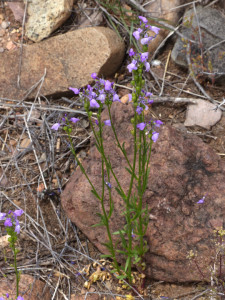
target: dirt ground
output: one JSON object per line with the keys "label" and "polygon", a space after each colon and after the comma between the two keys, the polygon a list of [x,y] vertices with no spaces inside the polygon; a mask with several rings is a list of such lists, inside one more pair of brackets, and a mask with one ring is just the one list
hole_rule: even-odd
{"label": "dirt ground", "polygon": [[[50,129],[50,125],[58,121],[63,115],[62,107],[73,109],[71,105],[77,104],[76,108],[82,109],[76,98],[47,100],[41,98],[38,106],[47,106],[54,109],[44,111],[31,108],[32,101],[25,101],[23,106],[15,106],[12,114],[12,107],[6,105],[0,108],[0,175],[2,179],[0,183],[0,211],[3,212],[20,207],[25,211],[25,215],[21,218],[22,228],[18,244],[20,251],[18,258],[18,265],[22,272],[39,278],[56,293],[55,299],[85,299],[88,291],[92,297],[98,293],[111,299],[123,299],[123,295],[132,294],[132,290],[125,287],[108,273],[105,278],[101,278],[87,290],[84,285],[97,270],[102,272],[110,268],[110,262],[100,261],[100,253],[65,215],[60,205],[60,193],[73,173],[76,169],[76,164],[68,146],[68,142],[65,135],[61,131],[53,135]],[[154,103],[151,108],[152,116],[178,128],[197,135],[214,149],[223,161],[225,157],[225,142],[224,138],[225,118],[224,112],[221,120],[209,131],[199,127],[184,128],[183,124],[185,119],[187,104],[164,103]],[[141,280],[137,285],[138,291],[143,293],[143,299],[209,299],[207,292],[208,287],[202,283],[182,284],[145,281]],[[191,79],[186,80],[188,75],[188,71],[177,67],[170,58],[164,81],[164,87],[163,96],[193,98],[201,97],[199,90]],[[13,51],[21,39],[22,33],[21,23],[16,22],[11,11],[5,4],[3,8],[0,1],[0,17],[10,22],[9,28],[0,41],[0,47],[7,51]],[[88,155],[88,151],[91,132],[87,118],[83,117],[72,133],[74,144],[77,148],[81,159]],[[157,56],[157,60],[161,62],[160,66],[151,69],[162,84],[167,59],[175,41],[171,38]],[[6,247],[0,251],[0,262],[1,276],[13,277],[11,264],[12,260],[11,250]],[[217,86],[205,81],[201,82],[206,92],[214,99],[222,102],[225,92],[225,86]],[[118,85],[129,86],[130,76],[126,69],[127,62],[128,56],[114,79]],[[72,14],[70,19],[59,29],[53,35],[65,32],[78,25],[81,18],[80,14]],[[146,79],[147,86],[152,88],[155,95],[159,94],[159,88],[154,79],[150,74]],[[119,88],[118,92],[121,96],[128,92],[125,88]],[[4,225],[0,223],[0,236],[5,235]],[[93,1],[86,1],[87,6],[93,7],[97,4]],[[30,122],[26,123],[24,117],[31,112]],[[33,43],[25,38],[23,43]],[[104,21],[103,26],[109,25]],[[75,8],[79,7],[76,2]]]}

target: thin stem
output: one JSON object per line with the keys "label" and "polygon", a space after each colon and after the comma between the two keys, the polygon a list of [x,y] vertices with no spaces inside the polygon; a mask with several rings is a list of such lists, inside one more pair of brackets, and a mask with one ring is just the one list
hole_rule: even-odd
{"label": "thin stem", "polygon": [[92,188],[95,193],[96,193],[96,197],[100,200],[101,198],[97,192],[91,181],[90,181],[89,177],[86,172],[82,164],[77,157],[75,149],[73,145],[72,139],[69,132],[67,132],[69,140],[71,147],[71,151],[75,158],[78,164],[81,169],[82,173],[84,174]]}
{"label": "thin stem", "polygon": [[[113,243],[112,238],[111,232],[109,226],[109,219],[105,209],[104,202],[104,192],[105,188],[104,171],[104,165],[103,154],[102,156],[102,190],[101,205],[104,216],[105,224],[107,231],[108,236],[110,245],[110,249],[112,256],[113,261],[116,269],[119,274],[121,273],[120,270],[116,257]],[[102,135],[102,125],[99,121],[99,127],[100,139],[99,137],[100,143],[100,151],[102,155],[104,152],[103,140]],[[108,166],[106,165],[107,170],[108,170]]]}
{"label": "thin stem", "polygon": [[115,128],[113,123],[110,109],[109,105],[107,105],[110,119],[111,123],[111,125],[115,138],[117,142],[117,145],[124,155],[125,158],[128,164],[130,169],[132,169],[131,165],[128,159],[125,149],[124,150],[120,143],[117,136]]}

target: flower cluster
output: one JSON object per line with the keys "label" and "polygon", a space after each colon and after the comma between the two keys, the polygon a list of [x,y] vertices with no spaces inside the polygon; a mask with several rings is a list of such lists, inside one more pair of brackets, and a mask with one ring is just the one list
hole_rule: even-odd
{"label": "flower cluster", "polygon": [[0,220],[5,220],[4,225],[5,227],[9,227],[13,228],[13,229],[18,235],[20,232],[20,225],[18,219],[18,217],[22,215],[23,214],[23,210],[15,210],[14,212],[10,210],[8,213],[4,213],[0,212]]}
{"label": "flower cluster", "polygon": [[[68,122],[68,120],[66,115],[65,113],[65,117],[62,118],[62,123],[56,123],[50,128],[57,131],[60,127],[61,126],[66,126]],[[78,118],[72,117],[74,118],[70,118],[70,121],[73,123],[77,123],[80,119]]]}
{"label": "flower cluster", "polygon": [[79,90],[75,88],[68,88],[71,90],[76,94],[78,94],[85,103],[85,109],[89,111],[89,108],[102,108],[104,104],[110,101],[111,102],[120,102],[119,96],[118,95],[113,88],[114,83],[108,80],[104,80],[104,79],[98,77],[96,73],[92,73],[91,76],[95,81],[95,84],[92,88],[89,84],[85,90],[83,87],[82,91]]}
{"label": "flower cluster", "polygon": [[[17,234],[21,233],[20,232],[20,225],[18,219],[24,212],[20,208],[20,210],[11,211],[11,209],[8,213],[4,213],[0,212],[0,219],[1,221],[4,220],[4,225],[8,234],[10,236],[8,240],[10,242],[10,246],[14,254],[14,268],[16,273],[17,287],[17,296],[16,300],[24,300],[24,298],[18,295],[19,275],[16,264],[16,256],[19,251],[19,250],[15,248],[15,244],[17,240]],[[5,295],[7,299],[9,298],[9,294],[7,292],[6,295]],[[5,298],[4,297],[0,297],[0,300],[5,300]]]}
{"label": "flower cluster", "polygon": [[[147,62],[149,53],[147,45],[151,42],[151,40],[155,38],[159,32],[160,28],[154,26],[148,25],[148,21],[145,17],[139,16],[140,22],[140,26],[137,30],[133,32],[133,36],[134,36],[136,40],[140,40],[140,42],[143,47],[144,52],[139,53],[135,53],[135,51],[131,48],[129,51],[129,56],[133,58],[132,62],[127,66],[127,67],[130,73],[134,70],[137,70],[139,64],[143,64],[144,65],[147,72],[150,70],[150,65],[148,61]],[[149,36],[148,31],[150,30],[156,34],[153,36]]]}
{"label": "flower cluster", "polygon": [[163,122],[159,120],[155,120],[155,121],[152,120],[147,123],[143,122],[137,124],[137,128],[142,131],[147,129],[146,134],[149,134],[153,142],[156,142],[159,136],[159,134],[156,130],[163,124]]}

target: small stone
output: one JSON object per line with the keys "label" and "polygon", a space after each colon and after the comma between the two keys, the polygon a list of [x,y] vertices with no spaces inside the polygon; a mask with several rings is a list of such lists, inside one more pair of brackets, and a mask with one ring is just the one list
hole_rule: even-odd
{"label": "small stone", "polygon": [[16,48],[16,45],[10,40],[11,41],[7,42],[6,47],[6,49],[10,51]]}
{"label": "small stone", "polygon": [[1,27],[4,29],[8,28],[10,24],[10,22],[4,21],[1,23]]}
{"label": "small stone", "polygon": [[221,119],[222,115],[222,111],[219,109],[215,110],[216,106],[208,101],[198,99],[200,100],[196,100],[196,104],[189,104],[187,109],[186,118],[185,122],[184,123],[185,126],[194,126],[196,125],[206,129],[210,130],[212,126],[214,126]]}
{"label": "small stone", "polygon": [[9,245],[9,241],[8,240],[10,237],[10,235],[3,235],[5,236],[1,236],[0,239],[0,248],[3,248],[1,250]]}
{"label": "small stone", "polygon": [[4,52],[4,48],[2,47],[0,47],[0,53],[3,53]]}
{"label": "small stone", "polygon": [[0,37],[3,37],[5,34],[5,29],[1,28],[0,29]]}
{"label": "small stone", "polygon": [[129,102],[129,97],[127,93],[126,95],[125,95],[120,99],[121,101],[121,103],[126,104]]}

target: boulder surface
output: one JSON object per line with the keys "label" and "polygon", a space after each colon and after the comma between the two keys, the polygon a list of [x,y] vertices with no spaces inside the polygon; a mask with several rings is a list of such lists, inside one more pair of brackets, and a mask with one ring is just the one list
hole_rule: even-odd
{"label": "boulder surface", "polygon": [[[144,198],[144,203],[147,203],[150,209],[149,224],[146,237],[150,250],[146,255],[147,269],[147,275],[154,279],[172,282],[180,282],[199,281],[203,279],[195,267],[187,258],[190,249],[198,253],[197,259],[202,270],[206,275],[206,279],[210,278],[207,273],[209,265],[215,249],[214,230],[223,227],[225,215],[225,164],[215,152],[197,136],[178,131],[173,127],[164,125],[160,129],[159,138],[152,148],[151,167],[148,186]],[[62,205],[68,216],[101,252],[106,253],[106,248],[101,244],[107,241],[105,227],[90,227],[100,221],[97,214],[101,209],[100,203],[93,195],[89,184],[79,168],[71,178],[62,194]],[[111,112],[118,134],[118,138],[121,143],[125,142],[125,148],[131,161],[133,140],[130,131],[132,127],[130,120],[133,115],[133,106],[119,103],[113,103]],[[126,162],[115,145],[115,141],[111,127],[106,127],[104,131],[105,149],[106,156],[110,157],[113,169],[125,191],[127,191],[129,182],[129,173],[125,170]],[[101,161],[100,156],[92,139],[89,157],[82,162],[87,173],[99,193],[101,189]],[[112,179],[112,194],[115,200],[115,209],[111,221],[111,230],[116,231],[124,225],[124,219],[121,215],[125,205],[115,190],[116,184]],[[108,119],[107,110],[102,113],[102,121]],[[204,197],[203,204],[197,202]]]}
{"label": "boulder surface", "polygon": [[0,53],[0,63],[1,67],[0,78],[0,97],[6,98],[21,99],[28,94],[30,98],[35,96],[40,86],[40,80],[44,78],[40,93],[46,96],[54,95],[55,97],[59,96],[68,91],[68,87],[80,88],[92,82],[91,73],[94,72],[105,77],[114,74],[122,62],[125,52],[125,47],[124,43],[113,30],[103,27],[91,27],[69,32],[65,34],[50,38],[40,43],[24,46],[22,56],[22,61],[20,81],[20,89],[17,85],[17,79],[19,70],[20,56],[20,50],[12,51],[9,53]]}

